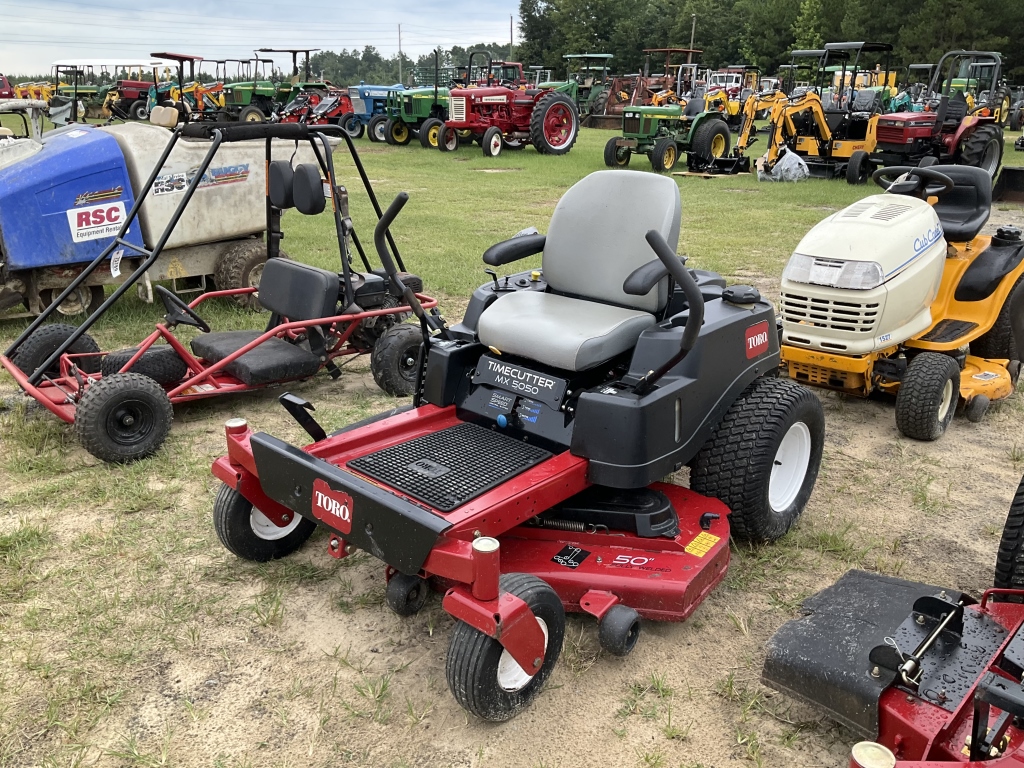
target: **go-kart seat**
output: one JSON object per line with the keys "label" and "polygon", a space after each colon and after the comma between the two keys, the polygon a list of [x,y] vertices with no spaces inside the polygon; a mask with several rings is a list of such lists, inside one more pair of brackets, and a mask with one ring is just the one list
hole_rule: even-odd
{"label": "go-kart seat", "polygon": [[[335,316],[340,290],[338,274],[282,258],[273,258],[266,263],[260,283],[259,298],[261,304],[273,314],[274,319],[285,318],[291,321],[306,321]],[[225,371],[249,386],[312,376],[321,367],[320,357],[311,350],[275,336],[225,366]],[[265,331],[229,331],[202,334],[192,339],[191,348],[195,355],[211,364],[218,362],[260,337]],[[319,328],[313,326],[309,331],[310,342],[322,341]]]}
{"label": "go-kart seat", "polygon": [[969,242],[976,237],[989,218],[992,204],[992,179],[986,171],[976,167],[957,165],[944,165],[935,169],[947,176],[955,183],[953,189],[939,196],[933,207],[942,225],[946,240],[950,242]]}
{"label": "go-kart seat", "polygon": [[623,282],[637,268],[653,260],[654,254],[644,238],[648,230],[657,230],[674,250],[678,242],[681,208],[679,189],[674,179],[636,171],[598,171],[582,179],[564,194],[553,213],[543,251],[543,272],[548,284],[548,292],[520,291],[505,294],[492,303],[479,317],[478,334],[481,342],[504,353],[518,355],[561,370],[583,372],[635,347],[639,334],[656,323],[655,314],[665,309],[669,293],[667,277],[644,297],[624,293]]}

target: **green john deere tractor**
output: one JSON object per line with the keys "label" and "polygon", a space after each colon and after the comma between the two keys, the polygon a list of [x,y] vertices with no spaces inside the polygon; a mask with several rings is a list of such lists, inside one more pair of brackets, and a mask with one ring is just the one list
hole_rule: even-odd
{"label": "green john deere tractor", "polygon": [[622,136],[612,138],[605,144],[604,161],[609,168],[628,166],[632,154],[646,154],[654,170],[659,172],[672,171],[682,153],[686,153],[688,170],[702,171],[713,163],[713,159],[728,156],[731,142],[731,133],[722,113],[715,111],[706,111],[703,97],[689,99],[685,106],[678,104],[662,106],[629,106],[624,109],[622,121]]}
{"label": "green john deere tractor", "polygon": [[388,119],[384,127],[384,138],[387,143],[393,145],[407,145],[416,134],[423,148],[437,148],[439,131],[448,117],[448,85],[456,75],[455,68],[440,68],[439,53],[435,50],[433,72],[429,73],[423,68],[417,68],[413,77],[420,86],[400,91],[394,90],[388,93],[385,109]]}
{"label": "green john deere tractor", "polygon": [[554,81],[541,83],[536,87],[552,89],[567,93],[577,106],[581,118],[585,118],[591,114],[603,114],[609,96],[608,85],[609,81],[608,64],[613,54],[587,54],[567,54],[563,56],[567,63],[567,76],[565,81]]}

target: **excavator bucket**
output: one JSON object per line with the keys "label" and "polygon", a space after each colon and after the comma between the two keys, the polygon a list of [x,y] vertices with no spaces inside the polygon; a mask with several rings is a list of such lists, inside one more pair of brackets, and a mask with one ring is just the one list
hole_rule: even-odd
{"label": "excavator bucket", "polygon": [[998,179],[993,190],[993,200],[999,202],[1024,202],[1024,167],[1016,167],[1004,166],[1000,172]]}

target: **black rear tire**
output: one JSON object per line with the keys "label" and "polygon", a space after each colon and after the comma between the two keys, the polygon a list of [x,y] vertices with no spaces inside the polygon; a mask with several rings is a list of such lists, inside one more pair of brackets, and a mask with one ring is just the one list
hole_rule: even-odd
{"label": "black rear tire", "polygon": [[93,456],[111,463],[128,463],[148,457],[159,449],[169,432],[173,415],[171,403],[164,389],[152,379],[137,373],[112,374],[91,383],[82,395],[76,410],[74,426],[80,442]]}
{"label": "black rear tire", "polygon": [[[150,378],[162,385],[172,385],[181,381],[188,371],[188,366],[171,346],[161,345],[148,348],[129,370],[129,372],[141,374]],[[106,377],[119,373],[123,367],[138,351],[138,347],[111,352],[103,357],[100,367],[101,374]]]}
{"label": "black rear tire", "polygon": [[599,622],[598,629],[599,643],[603,649],[614,655],[623,657],[629,654],[635,646],[641,632],[641,622],[640,617],[636,610],[622,604],[618,604],[611,607]]}
{"label": "black rear tire", "polygon": [[667,172],[672,170],[675,166],[679,156],[678,146],[674,140],[670,138],[662,138],[656,142],[654,147],[650,155],[650,161],[653,170],[657,172]]}
{"label": "black rear tire", "polygon": [[606,144],[604,150],[604,161],[606,166],[611,168],[622,167],[627,167],[630,161],[632,150],[628,147],[618,147],[615,143],[623,137],[612,137]]}
{"label": "black rear tire", "polygon": [[913,439],[931,441],[940,438],[952,420],[957,404],[960,388],[960,368],[953,358],[944,354],[932,352],[921,352],[912,359],[904,375],[897,394],[895,408],[896,426],[902,434]]}
{"label": "black rear tire", "polygon": [[414,615],[421,610],[429,594],[429,588],[426,580],[418,576],[399,573],[395,573],[388,582],[386,592],[386,601],[391,610],[398,615],[405,617]]}
{"label": "black rear tire", "polygon": [[867,152],[863,150],[857,150],[851,156],[846,169],[846,179],[849,185],[859,185],[866,184],[871,172],[871,165],[870,158]]}
{"label": "black rear tire", "polygon": [[140,99],[131,104],[128,110],[129,116],[133,119],[139,121],[145,121],[148,117],[148,105],[146,100]]}
{"label": "black rear tire", "polygon": [[376,343],[371,354],[371,371],[375,381],[382,390],[393,397],[407,397],[415,394],[418,372],[418,361],[423,340],[421,328],[411,324],[401,324],[388,329]]}
{"label": "black rear tire", "polygon": [[[63,324],[49,324],[41,326],[28,337],[13,355],[12,362],[27,375],[31,375],[41,365],[78,329],[74,326]],[[69,354],[99,353],[100,349],[95,341],[88,333],[84,333],[68,350]],[[79,359],[78,368],[87,373],[94,373],[100,370],[100,360],[98,356]],[[59,361],[45,371],[47,376],[59,376]]]}
{"label": "black rear tire", "polygon": [[987,124],[976,129],[963,145],[959,160],[959,164],[982,168],[994,179],[1001,162],[1004,148],[1002,128],[994,124]]}
{"label": "black rear tire", "polygon": [[[1000,589],[1024,589],[1024,476],[1022,478],[1010,507],[997,553],[993,586]],[[1013,602],[1022,601],[1018,599]]]}
{"label": "black rear tire", "polygon": [[242,559],[257,562],[266,562],[286,556],[298,550],[316,529],[316,524],[294,513],[294,517],[285,528],[278,528],[250,502],[237,491],[226,484],[222,484],[215,501],[213,512],[214,525],[218,538],[226,549]]}
{"label": "black rear tire", "polygon": [[[257,239],[242,240],[224,251],[215,268],[214,280],[218,290],[230,290],[251,287],[258,287],[267,258],[267,250],[264,243]],[[243,308],[253,310],[261,309],[258,299],[258,293],[234,295],[228,299]],[[279,258],[288,258],[287,254],[280,252]]]}
{"label": "black rear tire", "polygon": [[1010,309],[1011,299],[1017,291],[1024,291],[1024,277],[1020,277],[1011,289],[992,327],[985,333],[970,343],[970,350],[972,355],[988,359],[1002,359],[1017,360],[1020,356],[1016,341],[1011,324]]}
{"label": "black rear tire", "polygon": [[704,120],[696,129],[688,153],[688,170],[698,172],[705,170],[715,158],[728,156],[731,143],[731,136],[728,125],[723,120],[716,118]]}
{"label": "black rear tire", "polygon": [[732,405],[691,464],[690,487],[696,492],[719,499],[730,508],[730,528],[733,538],[756,543],[773,541],[785,535],[802,512],[813,490],[820,465],[824,441],[824,413],[819,399],[806,388],[788,379],[762,378],[753,382]]}
{"label": "black rear tire", "polygon": [[1021,130],[1024,123],[1024,109],[1017,107],[1019,108],[1012,108],[1011,110],[1009,126],[1011,130],[1015,132]]}
{"label": "black rear tire", "polygon": [[506,653],[500,642],[461,621],[457,622],[451,637],[446,660],[446,675],[450,690],[458,703],[466,710],[485,720],[496,722],[507,721],[524,709],[535,699],[558,660],[564,639],[565,615],[561,600],[551,587],[539,578],[528,574],[512,573],[500,576],[500,590],[515,595],[526,602],[546,630],[547,642],[544,658],[539,671],[530,678],[521,670],[523,685],[503,687],[499,679],[511,682],[508,677],[499,678],[499,670],[508,670],[511,657],[502,658]]}

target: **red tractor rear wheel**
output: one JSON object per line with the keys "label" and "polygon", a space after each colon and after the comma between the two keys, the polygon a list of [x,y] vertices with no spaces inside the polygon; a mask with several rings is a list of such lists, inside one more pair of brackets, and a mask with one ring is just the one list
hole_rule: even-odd
{"label": "red tractor rear wheel", "polygon": [[530,132],[531,140],[538,152],[545,154],[562,155],[570,150],[578,137],[579,127],[579,116],[575,104],[565,93],[550,91],[540,96],[536,101],[530,121]]}

